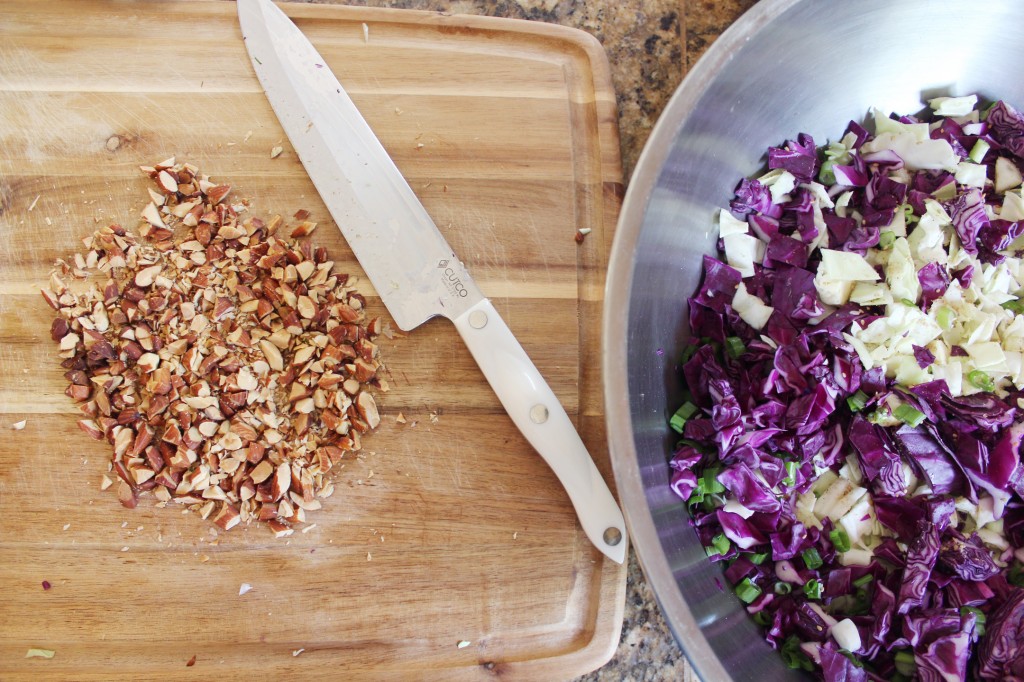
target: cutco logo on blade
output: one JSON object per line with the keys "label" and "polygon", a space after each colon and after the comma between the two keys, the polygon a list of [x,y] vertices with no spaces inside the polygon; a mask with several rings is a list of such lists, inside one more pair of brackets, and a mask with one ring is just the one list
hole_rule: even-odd
{"label": "cutco logo on blade", "polygon": [[446,287],[452,295],[462,297],[468,297],[468,292],[455,270],[449,266],[449,262],[447,259],[439,261],[438,268],[443,270],[443,275],[442,280]]}

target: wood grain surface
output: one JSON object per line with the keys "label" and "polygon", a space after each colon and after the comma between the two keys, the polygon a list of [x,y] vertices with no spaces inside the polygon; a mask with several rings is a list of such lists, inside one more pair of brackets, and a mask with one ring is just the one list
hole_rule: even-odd
{"label": "wood grain surface", "polygon": [[[137,168],[174,156],[233,186],[232,197],[248,197],[255,216],[309,210],[320,226],[311,240],[328,248],[340,271],[362,274],[289,146],[249,67],[231,2],[2,1],[0,5],[0,679],[299,679],[566,679],[603,665],[616,647],[622,616],[626,569],[603,559],[582,534],[564,490],[508,419],[450,324],[440,319],[381,344],[391,390],[378,395],[383,424],[335,477],[337,492],[309,519],[316,528],[280,541],[259,525],[218,534],[195,514],[145,501],[131,511],[98,487],[109,457],[107,447],[82,435],[48,331],[52,314],[39,295],[55,258],[70,256],[98,225],[116,222],[135,229],[149,182]],[[615,105],[603,51],[587,34],[546,24],[337,6],[285,5],[342,81],[437,223],[559,396],[609,482],[598,357],[603,272],[622,193]],[[34,646],[56,651],[52,659],[24,658]],[[363,282],[371,309],[386,315],[367,280]],[[592,230],[581,245],[573,240],[578,227]]]}

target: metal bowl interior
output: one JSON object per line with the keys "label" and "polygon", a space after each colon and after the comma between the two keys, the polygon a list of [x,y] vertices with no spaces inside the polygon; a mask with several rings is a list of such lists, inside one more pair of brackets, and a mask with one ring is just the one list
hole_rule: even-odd
{"label": "metal bowl interior", "polygon": [[840,136],[849,120],[863,121],[872,107],[901,114],[921,111],[930,97],[976,93],[984,99],[1001,99],[1024,106],[1024,46],[1019,29],[1024,23],[1024,2],[992,0],[967,4],[953,0],[762,0],[724,33],[687,76],[662,115],[643,152],[625,198],[609,265],[603,331],[606,411],[615,478],[637,553],[673,633],[703,680],[781,680],[795,677],[768,646],[732,592],[725,588],[720,567],[709,562],[687,520],[684,506],[669,488],[667,460],[674,442],[666,420],[678,403],[681,390],[676,364],[677,352],[688,335],[686,301],[700,281],[702,255],[715,252],[715,211],[727,205],[738,180],[764,167],[766,149],[806,131],[820,144]]}

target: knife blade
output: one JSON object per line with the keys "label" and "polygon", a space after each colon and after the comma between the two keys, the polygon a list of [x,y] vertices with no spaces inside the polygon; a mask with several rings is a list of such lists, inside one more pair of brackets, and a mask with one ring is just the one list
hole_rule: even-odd
{"label": "knife blade", "polygon": [[625,560],[627,533],[622,513],[565,410],[490,301],[481,292],[324,59],[292,20],[270,0],[237,0],[242,36],[258,79],[284,131],[325,204],[396,324],[407,332],[437,315],[451,320],[513,422],[551,468],[569,496],[585,534],[602,553],[619,564]]}

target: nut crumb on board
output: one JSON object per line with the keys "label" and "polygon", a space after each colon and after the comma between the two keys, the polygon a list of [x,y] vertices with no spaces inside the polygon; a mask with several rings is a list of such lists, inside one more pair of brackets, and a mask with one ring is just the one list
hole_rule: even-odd
{"label": "nut crumb on board", "polygon": [[[110,475],[102,477],[101,490],[114,487],[123,506],[134,509],[141,495],[152,495],[159,506],[175,503],[226,530],[256,522],[267,525],[276,537],[287,537],[335,491],[330,471],[361,449],[362,437],[378,426],[381,417],[370,387],[385,391],[376,337],[386,328],[376,319],[369,320],[354,278],[336,272],[325,248],[277,237],[281,216],[265,221],[248,213],[246,200],[227,200],[232,188],[172,159],[140,169],[155,182],[135,233],[115,223],[99,229],[83,242],[87,250],[69,264],[60,259],[41,295],[58,314],[50,330],[69,384],[65,393],[78,404],[83,416],[77,424],[88,436],[111,445]],[[308,236],[317,227],[303,208],[292,236]]]}
{"label": "nut crumb on board", "polygon": [[26,426],[28,420],[22,420],[12,424],[12,429],[18,431],[23,430]]}
{"label": "nut crumb on board", "polygon": [[248,583],[242,583],[239,590],[238,594],[239,596],[243,595],[252,590],[252,586]]}

